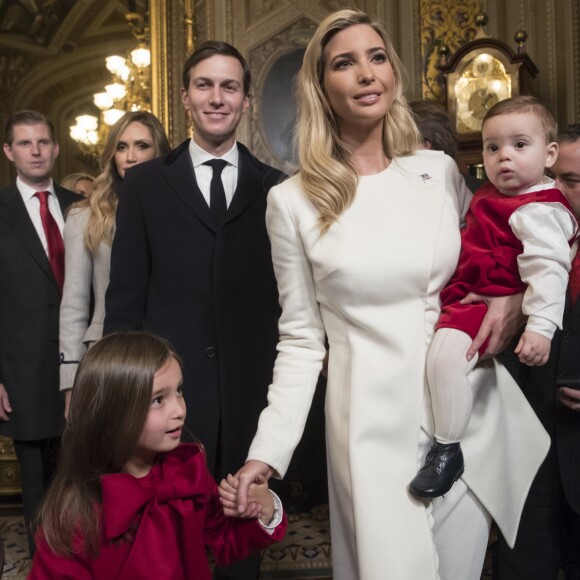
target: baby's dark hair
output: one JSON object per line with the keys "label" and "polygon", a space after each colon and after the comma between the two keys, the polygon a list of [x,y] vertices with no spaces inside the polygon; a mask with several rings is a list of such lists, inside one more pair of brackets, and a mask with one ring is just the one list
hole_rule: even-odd
{"label": "baby's dark hair", "polygon": [[498,102],[488,111],[483,120],[482,129],[489,119],[502,115],[524,113],[532,113],[538,117],[544,130],[547,144],[556,141],[558,132],[557,122],[554,116],[547,106],[533,96],[525,95],[509,98]]}

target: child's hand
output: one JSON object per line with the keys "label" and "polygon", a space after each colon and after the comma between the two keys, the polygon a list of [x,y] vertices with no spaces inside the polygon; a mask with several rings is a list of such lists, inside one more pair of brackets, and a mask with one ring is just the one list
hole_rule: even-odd
{"label": "child's hand", "polygon": [[261,511],[258,516],[261,522],[265,525],[269,525],[275,511],[274,500],[270,492],[266,478],[262,475],[257,475],[254,483],[249,486],[248,499],[250,505],[254,503],[261,506]]}
{"label": "child's hand", "polygon": [[[225,515],[231,517],[243,517],[238,510],[237,497],[237,490],[239,483],[238,479],[229,473],[227,478],[220,481],[219,490],[220,499],[223,509]],[[262,505],[256,502],[253,498],[252,490],[255,488],[255,484],[251,484],[248,504],[248,508],[243,516],[249,518],[258,518],[262,510]]]}
{"label": "child's hand", "polygon": [[519,361],[529,366],[542,366],[548,361],[551,345],[551,341],[544,336],[533,331],[525,331],[522,335],[514,352],[519,356]]}

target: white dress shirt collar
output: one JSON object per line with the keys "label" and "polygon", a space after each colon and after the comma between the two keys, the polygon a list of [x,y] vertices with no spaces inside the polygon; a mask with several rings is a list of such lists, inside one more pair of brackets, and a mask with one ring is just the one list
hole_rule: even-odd
{"label": "white dress shirt collar", "polygon": [[[195,169],[207,161],[217,158],[215,156],[207,152],[198,145],[191,138],[189,146],[189,152]],[[237,168],[239,159],[239,152],[236,141],[233,146],[225,155],[219,158],[226,161],[231,165]]]}
{"label": "white dress shirt collar", "polygon": [[51,178],[49,185],[44,189],[33,188],[21,180],[20,177],[17,177],[16,182],[17,187],[22,197],[24,202],[27,203],[30,199],[34,197],[37,191],[49,191],[51,195],[55,196],[55,192],[53,180]]}

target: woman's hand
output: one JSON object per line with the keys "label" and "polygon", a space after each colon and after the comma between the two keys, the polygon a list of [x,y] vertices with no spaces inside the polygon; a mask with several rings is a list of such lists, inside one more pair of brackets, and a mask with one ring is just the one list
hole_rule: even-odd
{"label": "woman's hand", "polygon": [[[225,515],[229,517],[242,517],[237,508],[237,490],[239,485],[239,481],[229,473],[226,478],[221,480],[219,487],[219,492],[220,500]],[[250,504],[243,517],[256,518],[260,516],[262,512],[262,504],[250,498],[249,502]],[[268,488],[264,478],[260,475],[262,483],[266,485],[266,493],[268,493]],[[256,487],[253,483],[249,488],[252,492]],[[268,497],[272,503],[271,497]]]}
{"label": "woman's hand", "polygon": [[260,475],[267,481],[273,474],[275,470],[267,464],[258,460],[250,460],[236,473],[235,478],[239,482],[237,492],[237,508],[239,513],[244,517],[250,517],[251,508],[248,504],[248,492],[251,484],[255,483],[261,480]]}
{"label": "woman's hand", "polygon": [[523,298],[523,293],[508,296],[496,297],[483,296],[475,293],[469,293],[461,302],[461,304],[469,304],[477,302],[483,302],[489,307],[478,333],[466,354],[467,360],[471,360],[489,336],[489,342],[485,352],[480,360],[492,357],[503,351],[511,340],[525,323],[526,318],[523,314],[521,309]]}

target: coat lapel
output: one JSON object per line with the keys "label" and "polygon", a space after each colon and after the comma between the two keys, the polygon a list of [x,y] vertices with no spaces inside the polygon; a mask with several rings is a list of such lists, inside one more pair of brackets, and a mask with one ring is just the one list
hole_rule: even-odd
{"label": "coat lapel", "polygon": [[239,156],[238,180],[236,190],[231,203],[224,219],[224,225],[238,217],[247,207],[259,192],[264,190],[264,186],[262,182],[264,174],[260,171],[248,149],[238,142]]}
{"label": "coat lapel", "polygon": [[59,203],[62,214],[66,221],[66,215],[67,211],[73,203],[81,201],[84,199],[82,196],[61,187],[55,184],[55,193]]}
{"label": "coat lapel", "polygon": [[565,313],[564,319],[568,318],[569,323],[570,325],[580,319],[580,299],[578,299],[573,307],[570,306],[568,297],[567,311],[568,309],[568,316],[567,318]]}
{"label": "coat lapel", "polygon": [[9,190],[8,195],[0,206],[0,219],[4,220],[7,226],[14,234],[38,264],[39,266],[50,278],[56,284],[50,265],[48,258],[28,213],[21,196],[15,186]]}
{"label": "coat lapel", "polygon": [[163,171],[164,177],[170,186],[192,212],[209,228],[214,232],[218,230],[218,225],[207,204],[197,184],[190,157],[188,153],[189,140],[186,140],[168,155],[165,160],[165,165]]}

